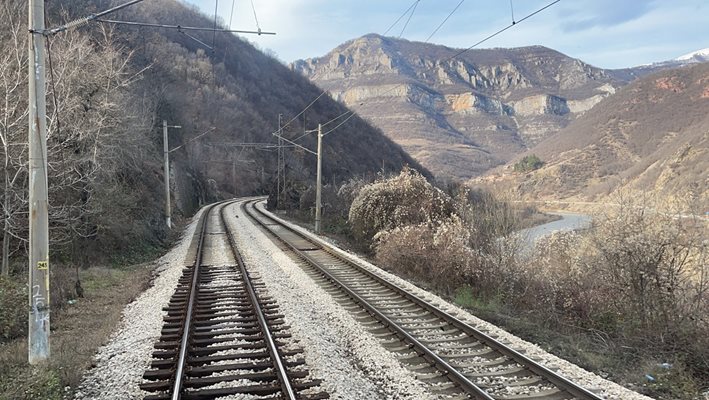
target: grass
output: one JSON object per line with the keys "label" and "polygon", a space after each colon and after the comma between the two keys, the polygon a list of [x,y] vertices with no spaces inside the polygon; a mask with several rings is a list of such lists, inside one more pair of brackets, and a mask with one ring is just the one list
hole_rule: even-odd
{"label": "grass", "polygon": [[27,365],[27,346],[24,338],[0,344],[0,400],[28,400],[33,399],[58,400],[63,398],[77,387],[84,372],[91,367],[96,350],[105,343],[120,321],[123,308],[149,286],[151,280],[152,268],[145,264],[119,268],[93,267],[81,271],[81,280],[86,296],[72,305],[66,305],[60,314],[51,321],[52,329],[50,336],[51,360],[46,365],[35,367]]}

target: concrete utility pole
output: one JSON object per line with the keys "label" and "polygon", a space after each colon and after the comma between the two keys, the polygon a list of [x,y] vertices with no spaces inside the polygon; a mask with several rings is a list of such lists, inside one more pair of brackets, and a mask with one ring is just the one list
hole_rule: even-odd
{"label": "concrete utility pole", "polygon": [[321,231],[321,190],[322,168],[322,125],[318,123],[318,133],[317,156],[317,172],[316,195],[316,205],[315,226],[315,230],[318,235]]}
{"label": "concrete utility pole", "polygon": [[[281,181],[282,159],[283,145],[281,125],[282,114],[279,113],[278,118],[278,147],[277,158],[278,156],[277,165],[277,188],[276,209],[279,209],[281,204]],[[285,185],[285,178],[284,181],[284,187]]]}
{"label": "concrete utility pole", "polygon": [[165,190],[165,208],[166,222],[168,229],[171,229],[171,212],[170,195],[169,174],[170,176],[169,167],[169,158],[168,127],[180,129],[182,126],[168,126],[166,120],[163,120],[163,133],[164,155],[164,168]]}
{"label": "concrete utility pole", "polygon": [[29,28],[30,32],[29,49],[29,172],[29,307],[28,358],[29,364],[35,364],[48,360],[50,353],[49,335],[50,331],[50,319],[48,221],[48,195],[46,157],[46,104],[45,73],[44,0],[29,0]]}

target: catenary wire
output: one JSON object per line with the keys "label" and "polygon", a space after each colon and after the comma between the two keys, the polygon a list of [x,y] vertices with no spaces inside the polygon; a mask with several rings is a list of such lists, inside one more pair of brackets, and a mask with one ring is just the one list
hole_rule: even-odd
{"label": "catenary wire", "polygon": [[448,15],[436,28],[430,35],[426,38],[425,43],[428,43],[429,41],[438,31],[448,20],[458,9],[463,3],[466,0],[461,0],[456,6]]}
{"label": "catenary wire", "polygon": [[382,35],[382,36],[386,36],[386,35],[402,18],[409,13],[409,11],[421,0],[416,0],[409,6],[393,24],[388,28],[386,30]]}
{"label": "catenary wire", "polygon": [[413,8],[402,29],[398,37],[399,38],[401,38],[402,37],[405,30],[414,14],[418,5],[420,1],[421,0],[417,0],[414,4]]}

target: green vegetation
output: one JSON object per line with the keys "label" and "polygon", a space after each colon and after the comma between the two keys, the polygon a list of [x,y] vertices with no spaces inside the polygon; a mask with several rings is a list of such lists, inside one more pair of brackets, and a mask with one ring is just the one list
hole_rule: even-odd
{"label": "green vegetation", "polygon": [[528,172],[536,170],[542,167],[545,163],[537,156],[533,154],[524,157],[519,162],[515,163],[513,168],[515,172]]}

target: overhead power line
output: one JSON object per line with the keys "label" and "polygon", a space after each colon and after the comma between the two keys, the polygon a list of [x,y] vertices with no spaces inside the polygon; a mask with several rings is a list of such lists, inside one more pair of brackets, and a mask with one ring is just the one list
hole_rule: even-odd
{"label": "overhead power line", "polygon": [[399,38],[401,38],[402,37],[405,30],[414,14],[417,7],[420,1],[421,0],[417,0],[414,4],[413,8],[400,33],[398,37]]}
{"label": "overhead power line", "polygon": [[[102,19],[96,19],[96,21],[103,23],[115,24],[122,25],[139,26],[160,28],[173,29],[180,29],[186,31],[207,31],[211,32],[215,29],[207,27],[198,27],[175,25],[148,23],[129,21],[112,20]],[[225,29],[217,29],[216,32],[229,33],[244,33],[248,34],[271,35],[276,35],[276,32],[263,32],[243,30]]]}
{"label": "overhead power line", "polygon": [[78,19],[53,29],[46,30],[42,33],[49,35],[53,35],[63,31],[85,25],[86,24],[101,17],[138,3],[144,0],[133,0],[123,4],[89,16]]}
{"label": "overhead power line", "polygon": [[416,0],[409,6],[393,24],[388,28],[386,30],[382,35],[382,36],[386,36],[386,35],[403,17],[408,14],[410,10],[416,6],[420,0]]}
{"label": "overhead power line", "polygon": [[459,8],[465,0],[461,0],[456,6],[448,15],[436,28],[430,35],[426,38],[425,43],[428,43],[429,41],[438,31]]}

